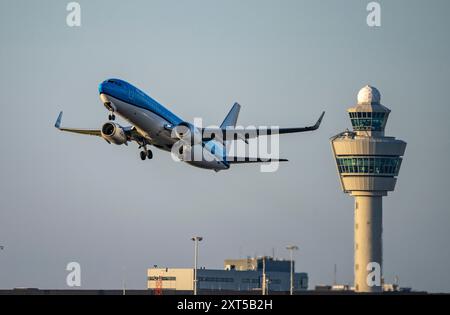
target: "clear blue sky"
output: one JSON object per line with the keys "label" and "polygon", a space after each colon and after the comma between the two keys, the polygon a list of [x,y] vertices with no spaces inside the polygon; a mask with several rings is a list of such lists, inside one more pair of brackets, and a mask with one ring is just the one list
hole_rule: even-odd
{"label": "clear blue sky", "polygon": [[[0,242],[6,246],[0,254],[0,287],[65,288],[66,263],[77,260],[82,266],[82,288],[120,288],[124,276],[130,288],[145,288],[147,266],[187,267],[193,263],[193,233],[206,237],[200,248],[200,264],[210,268],[222,268],[223,259],[273,253],[287,259],[286,244],[298,244],[297,269],[310,273],[310,286],[333,281],[333,264],[338,264],[338,282],[353,282],[353,198],[341,193],[329,142],[331,136],[351,126],[345,110],[355,103],[358,89],[369,83],[381,90],[383,104],[392,109],[386,132],[409,143],[395,192],[384,199],[384,276],[388,283],[398,274],[401,285],[432,291],[450,291],[449,166],[449,89],[450,57],[448,1],[382,1],[382,27],[375,29],[366,26],[366,1],[254,1],[81,1],[82,28],[69,28],[66,24],[66,1],[0,1],[0,92],[2,146],[0,160]],[[281,139],[281,156],[291,159],[275,173],[260,173],[258,166],[239,166],[218,174],[174,163],[167,153],[155,150],[153,161],[140,161],[137,146],[121,147],[106,144],[102,139],[60,133],[52,127],[59,111],[64,109],[66,126],[99,128],[108,116],[98,97],[97,84],[108,77],[119,77],[137,85],[186,120],[201,116],[207,124],[218,124],[235,100],[242,104],[240,123],[245,126],[252,124],[303,125],[315,121],[322,110],[327,112],[321,129],[314,133],[287,135]]]}

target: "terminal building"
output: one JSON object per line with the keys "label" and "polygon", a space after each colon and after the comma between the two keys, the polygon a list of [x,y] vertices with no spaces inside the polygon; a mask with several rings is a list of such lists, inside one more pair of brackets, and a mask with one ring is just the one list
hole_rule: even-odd
{"label": "terminal building", "polygon": [[[290,289],[290,260],[279,260],[272,257],[258,257],[256,258],[250,258],[224,261],[224,269],[209,269],[201,268],[197,270],[198,288],[199,292],[216,291],[253,291],[262,290],[264,268],[266,277],[267,289],[270,292],[288,292]],[[182,291],[186,292],[193,291],[194,275],[194,268],[149,268],[147,272],[147,287],[149,290],[176,291]],[[294,291],[304,291],[308,289],[308,277],[307,273],[294,273]]]}

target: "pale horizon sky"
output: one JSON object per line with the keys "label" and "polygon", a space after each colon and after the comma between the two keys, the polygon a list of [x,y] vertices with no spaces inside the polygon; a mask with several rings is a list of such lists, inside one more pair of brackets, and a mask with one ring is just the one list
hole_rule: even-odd
{"label": "pale horizon sky", "polygon": [[[345,110],[355,104],[357,91],[368,83],[380,89],[383,104],[392,110],[385,133],[408,143],[395,191],[383,200],[383,257],[385,282],[392,282],[397,275],[401,285],[431,292],[450,292],[449,209],[450,104],[447,97],[450,68],[450,44],[448,40],[450,1],[381,1],[382,17],[380,28],[367,27],[367,1],[310,0],[186,1],[80,1],[82,27],[69,28],[66,24],[66,1],[44,1],[0,0],[0,68],[2,153],[0,159],[0,244],[6,247],[0,254],[0,288],[28,287],[66,288],[66,264],[76,260],[82,267],[82,288],[121,288],[124,277],[128,288],[146,289],[146,269],[153,266],[190,267],[193,263],[193,235],[205,236],[200,246],[200,265],[221,270],[224,259],[276,253],[276,257],[289,258],[284,246],[297,243],[296,270],[309,273],[310,287],[333,282],[333,266],[337,263],[339,283],[353,283],[353,198],[341,192],[328,138],[351,126]],[[290,159],[275,173],[260,173],[257,165],[232,167],[229,171],[216,173],[173,162],[168,153],[154,149],[154,159],[141,162],[137,145],[113,146],[98,138],[61,133],[52,126],[60,110],[64,111],[63,126],[100,128],[108,114],[98,97],[98,83],[115,76],[136,85],[183,119],[203,118],[206,124],[219,124],[235,101],[241,103],[240,125],[304,126],[314,122],[324,109],[326,114],[321,128],[316,132],[281,136],[281,156]]]}

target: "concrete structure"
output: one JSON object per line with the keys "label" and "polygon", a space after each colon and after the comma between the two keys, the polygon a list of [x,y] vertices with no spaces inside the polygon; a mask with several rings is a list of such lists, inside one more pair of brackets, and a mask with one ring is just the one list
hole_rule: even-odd
{"label": "concrete structure", "polygon": [[[260,257],[237,260],[225,260],[225,266],[224,270],[220,270],[206,269],[202,268],[197,270],[198,288],[200,294],[210,291],[256,291],[261,290],[262,286],[263,272],[262,267],[264,259],[266,266],[266,276],[268,280],[268,292],[288,292],[290,288],[290,260],[276,260],[271,257]],[[148,280],[147,285],[148,289],[154,290],[159,285],[163,290],[176,291],[194,291],[193,283],[194,268],[150,268],[147,272]],[[308,290],[308,275],[305,273],[294,273],[294,291]]]}
{"label": "concrete structure", "polygon": [[359,91],[357,105],[348,109],[353,131],[345,131],[331,138],[331,142],[343,191],[355,197],[354,220],[354,252],[355,292],[382,292],[382,287],[382,197],[387,195],[388,191],[394,190],[402,159],[406,147],[406,143],[393,137],[385,137],[384,132],[390,109],[380,104],[381,95],[375,87],[366,86]]}

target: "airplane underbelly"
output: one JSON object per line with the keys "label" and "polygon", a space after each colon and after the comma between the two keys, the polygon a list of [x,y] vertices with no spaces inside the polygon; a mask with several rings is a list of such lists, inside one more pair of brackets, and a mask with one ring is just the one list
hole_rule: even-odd
{"label": "airplane underbelly", "polygon": [[186,161],[186,163],[199,168],[215,170],[217,171],[227,169],[229,168],[224,165],[224,164],[218,161]]}
{"label": "airplane underbelly", "polygon": [[189,152],[186,156],[190,159],[184,161],[193,166],[206,169],[211,169],[217,171],[224,170],[230,167],[222,161],[222,159],[214,155],[206,149],[202,148],[200,145],[193,148],[201,149],[201,156],[196,155],[193,151]]}
{"label": "airplane underbelly", "polygon": [[171,139],[166,137],[160,137],[161,132],[165,132],[164,125],[169,123],[165,119],[154,113],[150,111],[124,102],[114,98],[110,98],[116,108],[115,112],[136,127],[143,136],[149,139],[154,143],[163,146],[165,146],[173,143],[175,139]]}

